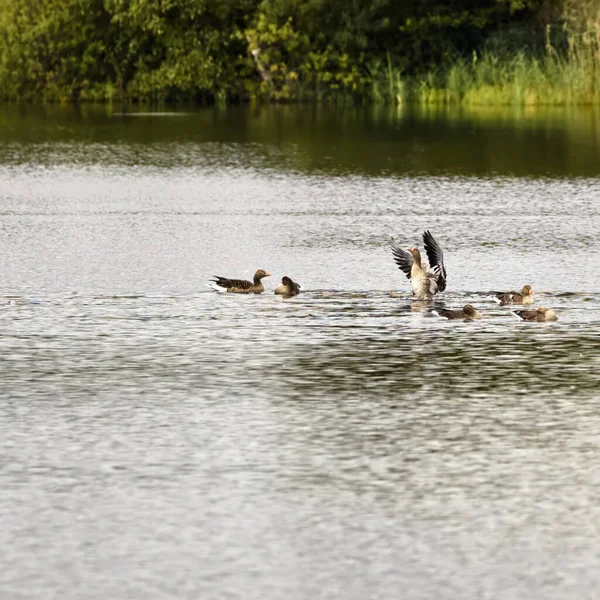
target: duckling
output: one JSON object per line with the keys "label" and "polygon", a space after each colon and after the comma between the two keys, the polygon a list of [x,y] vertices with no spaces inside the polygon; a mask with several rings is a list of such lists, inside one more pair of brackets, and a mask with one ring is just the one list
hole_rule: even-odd
{"label": "duckling", "polygon": [[426,230],[423,234],[424,247],[427,254],[429,265],[423,262],[420,251],[412,246],[408,251],[398,247],[392,242],[391,247],[395,262],[410,280],[414,296],[418,299],[430,299],[436,294],[445,290],[447,274],[443,261],[443,253],[441,248],[430,232]]}
{"label": "duckling", "polygon": [[295,295],[299,294],[301,286],[297,283],[293,282],[287,275],[282,278],[282,282],[273,292],[278,295],[282,295],[285,297],[295,296]]}
{"label": "duckling", "polygon": [[557,315],[550,309],[543,307],[539,307],[533,310],[529,310],[511,311],[513,314],[522,320],[527,321],[543,322],[554,321],[558,320]]}
{"label": "duckling", "polygon": [[272,275],[261,268],[254,273],[253,282],[247,280],[231,279],[218,276],[214,276],[216,280],[212,280],[208,285],[217,291],[224,292],[250,294],[252,293],[257,294],[264,292],[264,287],[261,280]]}
{"label": "duckling", "polygon": [[443,309],[443,308],[432,310],[432,314],[433,313],[443,318],[450,320],[462,319],[463,320],[477,320],[482,318],[482,314],[470,304],[466,304],[462,310],[455,310]]}
{"label": "duckling", "polygon": [[513,291],[502,293],[496,293],[493,299],[501,305],[512,304],[516,304],[529,305],[534,303],[534,293],[532,288],[530,285],[526,285],[522,288],[521,293]]}

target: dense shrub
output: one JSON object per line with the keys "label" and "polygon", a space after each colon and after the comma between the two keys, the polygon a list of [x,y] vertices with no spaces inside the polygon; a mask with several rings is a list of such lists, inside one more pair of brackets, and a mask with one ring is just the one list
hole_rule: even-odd
{"label": "dense shrub", "polygon": [[257,100],[401,101],[410,95],[421,101],[485,103],[520,102],[596,102],[599,25],[597,0],[444,0],[163,0],[0,0],[0,95],[4,100],[101,101],[161,102],[166,101],[225,102]]}

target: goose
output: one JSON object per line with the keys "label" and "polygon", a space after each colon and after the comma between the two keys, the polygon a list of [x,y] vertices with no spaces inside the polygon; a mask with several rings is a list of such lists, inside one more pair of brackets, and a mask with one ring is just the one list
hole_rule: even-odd
{"label": "goose", "polygon": [[450,320],[462,319],[463,320],[477,320],[482,318],[482,314],[470,304],[466,304],[461,310],[455,310],[443,309],[443,308],[432,310],[433,313],[443,318]]}
{"label": "goose", "polygon": [[299,294],[301,286],[297,283],[293,282],[292,279],[287,276],[282,277],[282,282],[273,292],[278,295],[282,295],[288,297],[293,296]]}
{"label": "goose", "polygon": [[530,305],[534,303],[534,293],[532,288],[530,285],[526,285],[522,288],[521,293],[513,291],[502,293],[497,293],[494,295],[494,299],[499,305],[514,304]]}
{"label": "goose", "polygon": [[214,276],[216,280],[211,280],[209,286],[218,291],[222,292],[252,294],[250,293],[258,294],[263,292],[264,288],[261,280],[266,277],[270,276],[271,274],[262,269],[260,269],[255,272],[253,279],[253,283],[247,280],[234,279],[230,279],[218,276]]}
{"label": "goose", "polygon": [[539,307],[533,310],[529,310],[511,311],[513,314],[522,320],[527,321],[545,322],[550,321],[554,321],[558,320],[557,315],[550,309],[543,307]]}
{"label": "goose", "polygon": [[395,245],[392,239],[391,247],[395,262],[410,280],[414,296],[418,299],[430,299],[437,293],[446,290],[446,271],[443,261],[443,251],[428,229],[422,234],[429,265],[423,263],[420,252],[417,248],[411,247],[407,251]]}

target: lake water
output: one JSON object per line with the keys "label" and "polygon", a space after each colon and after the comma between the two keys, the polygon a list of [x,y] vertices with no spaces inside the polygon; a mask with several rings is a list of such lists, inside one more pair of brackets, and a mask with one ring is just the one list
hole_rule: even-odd
{"label": "lake water", "polygon": [[[600,590],[600,113],[592,109],[477,113],[296,107],[139,113],[94,109],[3,107],[0,114],[0,596],[9,599],[396,599],[597,599]],[[422,245],[422,230],[430,229],[444,250],[449,287],[437,302],[452,308],[471,302],[485,315],[481,322],[443,321],[411,298],[409,284],[388,250],[391,236],[402,246]],[[536,304],[555,309],[557,323],[523,323],[490,299],[490,291],[519,289],[527,282],[536,290]],[[261,296],[218,295],[205,285],[212,275],[248,278],[260,267],[272,273]],[[284,274],[301,283],[302,294],[286,300],[271,293]]]}

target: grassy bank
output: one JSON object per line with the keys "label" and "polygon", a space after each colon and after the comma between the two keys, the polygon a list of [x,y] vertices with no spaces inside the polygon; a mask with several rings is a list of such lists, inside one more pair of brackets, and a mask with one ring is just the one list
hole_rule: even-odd
{"label": "grassy bank", "polygon": [[474,54],[470,61],[460,60],[443,72],[432,71],[414,80],[410,88],[412,99],[422,103],[453,103],[473,106],[482,105],[583,105],[600,104],[600,62],[597,48],[588,44],[573,44],[567,53],[561,56],[550,48],[546,55],[541,57],[530,57],[521,52],[511,56],[507,55],[500,56],[487,51],[480,55]]}
{"label": "grassy bank", "polygon": [[225,88],[206,98],[190,93],[161,93],[158,85],[149,90],[138,84],[125,92],[113,83],[89,83],[79,88],[77,98],[68,87],[53,84],[47,85],[39,96],[14,94],[4,100],[20,101],[41,100],[47,102],[120,102],[140,104],[152,104],[168,102],[196,103],[204,98],[207,102],[227,103],[231,101],[320,102],[348,105],[364,103],[399,104],[406,103],[429,104],[447,104],[471,106],[584,105],[600,105],[600,62],[597,52],[588,46],[573,46],[567,56],[552,52],[540,57],[527,56],[523,51],[513,54],[488,52],[474,53],[470,60],[459,59],[454,63],[408,77],[393,64],[389,55],[385,61],[372,61],[361,68],[352,65],[348,72],[316,74],[311,78],[287,78],[271,91],[250,78],[245,84],[248,94],[230,96]]}

